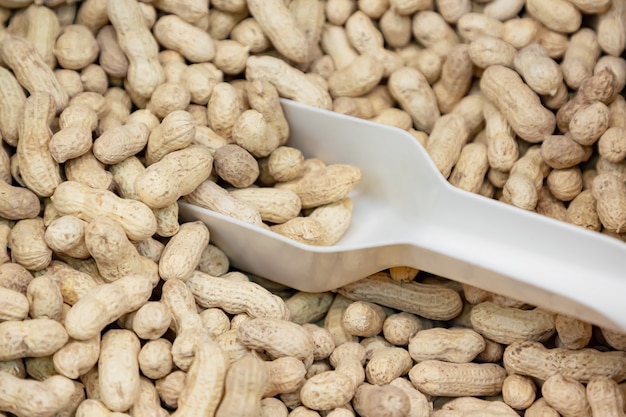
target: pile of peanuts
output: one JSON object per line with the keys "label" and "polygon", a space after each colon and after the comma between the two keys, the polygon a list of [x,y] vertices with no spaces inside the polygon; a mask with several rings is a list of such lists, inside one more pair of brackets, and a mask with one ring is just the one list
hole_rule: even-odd
{"label": "pile of peanuts", "polygon": [[177,202],[181,199],[311,244],[331,245],[349,228],[352,203],[348,195],[361,178],[357,167],[304,158],[300,151],[288,146],[289,127],[280,109],[279,97],[405,129],[425,147],[438,169],[456,187],[618,238],[626,231],[626,101],[621,93],[626,83],[626,0],[210,0],[104,0],[0,0],[0,333],[0,417],[296,416],[305,417],[626,416],[626,334],[400,265],[330,292],[306,294],[232,268],[225,254],[210,242],[210,232],[202,222],[179,223]]}

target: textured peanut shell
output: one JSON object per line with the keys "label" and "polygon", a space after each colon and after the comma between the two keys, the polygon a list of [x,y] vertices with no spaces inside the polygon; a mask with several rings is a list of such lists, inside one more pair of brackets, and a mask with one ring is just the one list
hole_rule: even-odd
{"label": "textured peanut shell", "polygon": [[509,344],[515,341],[531,340],[542,341],[547,340],[555,331],[555,314],[541,309],[525,310],[509,307],[500,307],[491,302],[487,301],[474,306],[471,313],[471,319],[474,329],[488,339],[505,344]]}
{"label": "textured peanut shell", "polygon": [[27,297],[29,305],[29,314],[31,318],[47,318],[62,322],[64,313],[63,299],[60,290],[51,276],[45,274],[36,277],[30,282],[27,291]]}
{"label": "textured peanut shell", "polygon": [[85,340],[90,339],[100,333],[105,326],[115,321],[124,314],[137,309],[147,301],[152,292],[152,283],[149,279],[139,275],[128,275],[112,283],[98,285],[90,290],[71,307],[65,318],[65,326],[69,335],[76,340]]}
{"label": "textured peanut shell", "polygon": [[155,24],[152,30],[155,38],[164,48],[177,51],[188,60],[195,63],[211,61],[215,55],[215,45],[208,33],[192,25],[176,15],[171,14],[160,17]]}
{"label": "textured peanut shell", "polygon": [[60,112],[68,103],[69,97],[56,78],[51,68],[45,63],[32,42],[20,37],[11,35],[8,35],[3,38],[2,47],[0,50],[0,56],[5,64],[12,69],[16,78],[23,87],[32,94],[36,92],[40,92],[50,95],[53,100],[54,112]]}
{"label": "textured peanut shell", "polygon": [[66,69],[79,70],[84,68],[95,61],[99,53],[99,46],[94,36],[90,30],[84,26],[78,24],[66,25],[61,29],[60,33],[56,40],[54,47],[54,54],[60,66]]}
{"label": "textured peanut shell", "polygon": [[395,416],[400,416],[407,415],[410,409],[409,397],[401,389],[391,385],[378,386],[365,383],[357,388],[352,403],[356,412],[363,417],[373,417],[382,415]]}
{"label": "textured peanut shell", "polygon": [[315,245],[322,239],[324,232],[321,224],[315,219],[308,217],[301,217],[297,216],[283,223],[270,226],[270,230],[289,238],[305,244]]}
{"label": "textured peanut shell", "polygon": [[196,133],[195,125],[191,113],[181,110],[177,110],[170,113],[164,117],[159,126],[152,129],[149,135],[146,151],[146,162],[149,165],[162,159],[166,154],[189,146],[194,140]]}
{"label": "textured peanut shell", "polygon": [[514,374],[506,377],[503,384],[502,391],[503,401],[514,409],[523,410],[528,408],[535,400],[537,388],[534,382],[530,378]]}
{"label": "textured peanut shell", "polygon": [[63,346],[64,346],[68,339],[68,334],[61,324],[54,320],[48,319],[32,319],[21,321],[5,321],[0,324],[0,361],[4,361],[21,358],[30,357],[45,357],[51,355]]}
{"label": "textured peanut shell", "polygon": [[263,361],[252,355],[246,355],[230,365],[225,379],[224,390],[224,395],[215,415],[217,417],[225,417],[235,415],[246,417],[257,417],[261,408],[261,400],[268,378],[268,372]]}
{"label": "textured peanut shell", "polygon": [[310,213],[309,218],[318,222],[322,229],[322,234],[315,244],[322,246],[329,246],[335,244],[346,232],[350,226],[353,206],[352,200],[348,197],[336,202],[317,207]]}
{"label": "textured peanut shell", "polygon": [[572,89],[580,89],[584,80],[592,75],[594,66],[601,53],[600,47],[598,43],[596,32],[589,28],[582,28],[570,36],[569,45],[562,59],[561,66],[565,83]]}
{"label": "textured peanut shell", "polygon": [[216,174],[225,181],[238,188],[243,188],[248,187],[254,183],[258,177],[259,173],[258,163],[250,153],[238,145],[233,144],[229,144],[220,148],[215,152],[213,163]]}
{"label": "textured peanut shell", "polygon": [[145,171],[136,178],[135,189],[140,200],[152,208],[162,208],[176,202],[179,197],[189,194],[203,181],[211,174],[213,158],[209,149],[198,145],[194,145],[168,154],[159,161],[147,167]]}
{"label": "textured peanut shell", "polygon": [[54,194],[51,198],[55,208],[62,214],[74,215],[86,221],[90,221],[94,218],[100,216],[106,216],[113,219],[121,225],[130,239],[141,240],[153,235],[156,230],[156,220],[150,208],[141,202],[118,197],[110,191],[93,188],[75,181],[65,181],[56,189]]}
{"label": "textured peanut shell", "polygon": [[205,225],[199,221],[194,222],[183,223],[176,234],[167,243],[159,261],[159,275],[165,280],[173,278],[184,280],[190,277],[200,261],[203,249],[209,242],[209,231]]}
{"label": "textured peanut shell", "polygon": [[150,133],[149,127],[143,123],[136,122],[117,127],[108,130],[99,136],[93,143],[92,151],[97,159],[103,163],[109,165],[118,163],[131,156],[133,156],[142,150],[148,142],[148,137]]}
{"label": "textured peanut shell", "polygon": [[[264,317],[266,318],[257,317],[249,320],[241,324],[237,329],[240,342],[249,348],[265,350],[271,357],[276,358],[288,356],[293,356],[303,361],[306,365],[312,363],[314,346],[313,340],[309,333],[299,325],[283,319]],[[279,344],[276,338],[280,338],[281,342]]]}
{"label": "textured peanut shell", "polygon": [[435,320],[448,320],[457,316],[462,311],[462,302],[457,292],[449,288],[443,286],[413,282],[407,283],[399,283],[390,278],[387,273],[377,273],[352,284],[347,285],[338,289],[338,293],[350,299],[373,302],[388,307],[415,314]]}
{"label": "textured peanut shell", "polygon": [[[307,40],[305,34],[297,24],[294,16],[289,9],[283,2],[276,0],[271,2],[255,0],[247,1],[248,10],[261,27],[276,49],[287,58],[297,63],[306,63],[310,59],[307,46]],[[288,32],[291,36],[283,36]]]}
{"label": "textured peanut shell", "polygon": [[586,396],[593,415],[614,416],[624,416],[623,405],[623,393],[615,381],[605,376],[599,376],[591,379],[586,387]]}
{"label": "textured peanut shell", "polygon": [[259,212],[263,221],[274,223],[283,223],[295,217],[300,213],[301,207],[301,201],[297,194],[292,191],[272,188],[261,187],[257,188],[244,188],[231,191],[231,195],[238,199],[248,202],[256,208]]}
{"label": "textured peanut shell", "polygon": [[275,86],[281,97],[286,98],[316,107],[326,109],[332,108],[332,100],[330,94],[323,88],[306,77],[303,72],[291,66],[283,60],[269,56],[252,56],[247,60],[245,73],[248,80],[264,80],[269,82]]}
{"label": "textured peanut shell", "polygon": [[4,140],[11,146],[16,146],[18,139],[18,131],[22,118],[26,96],[22,87],[13,74],[7,69],[2,67],[0,70],[0,84],[2,87],[0,90],[0,102],[1,106],[0,117],[0,131]]}
{"label": "textured peanut shell", "polygon": [[53,260],[45,271],[55,282],[58,287],[65,304],[72,306],[91,289],[100,283],[101,278],[95,278],[89,274],[78,270],[61,261]]}
{"label": "textured peanut shell", "polygon": [[28,299],[22,294],[14,290],[2,287],[0,287],[0,320],[6,321],[9,320],[14,320],[16,321],[25,319],[28,315],[29,307]]}
{"label": "textured peanut shell", "polygon": [[384,67],[380,61],[370,54],[362,54],[346,67],[332,73],[328,80],[329,86],[329,90],[333,97],[345,96],[350,97],[357,97],[366,94],[379,84],[383,76]]}
{"label": "textured peanut shell", "polygon": [[50,124],[55,113],[53,96],[43,92],[33,92],[24,104],[24,118],[19,126],[19,138],[16,154],[20,170],[20,175],[27,187],[40,196],[46,197],[50,196],[62,181],[58,165],[49,151],[48,144],[51,138]]}
{"label": "textured peanut shell", "polygon": [[584,383],[588,382],[594,375],[601,375],[608,376],[620,382],[626,379],[626,353],[621,351],[614,351],[602,352],[595,349],[586,348],[579,350],[570,350],[562,348],[547,348],[539,342],[530,341],[513,342],[513,343],[506,347],[503,358],[504,365],[508,372],[534,377],[544,380],[558,373]]}
{"label": "textured peanut shell", "polygon": [[54,366],[56,371],[65,376],[72,379],[76,379],[80,376],[86,373],[97,364],[100,353],[100,335],[98,334],[92,338],[82,341],[74,340],[70,339],[66,345],[53,354],[53,358]]}
{"label": "textured peanut shell", "polygon": [[129,64],[126,76],[129,84],[139,97],[149,98],[156,87],[164,81],[164,74],[162,66],[158,63],[158,44],[146,26],[136,24],[143,20],[141,9],[137,0],[114,0],[107,3],[107,14],[116,32],[119,45],[129,60]]}
{"label": "textured peanut shell", "polygon": [[217,409],[224,390],[224,384],[228,367],[227,358],[218,344],[205,336],[197,346],[195,350],[195,358],[185,378],[185,384],[178,399],[178,408],[172,415],[176,417],[190,417],[200,415],[213,415]]}
{"label": "textured peanut shell", "polygon": [[430,133],[436,121],[440,116],[440,111],[437,102],[437,98],[425,77],[421,72],[416,69],[409,67],[404,67],[393,72],[388,79],[389,90],[391,94],[399,104],[401,108],[411,115],[415,128]]}
{"label": "textured peanut shell", "polygon": [[30,270],[35,271],[42,270],[51,262],[52,256],[52,251],[47,245],[44,238],[45,228],[42,217],[34,217],[36,218],[19,220],[12,228],[9,238],[9,245],[11,248],[11,254],[13,261],[18,263]]}
{"label": "textured peanut shell", "polygon": [[599,219],[596,207],[596,200],[593,196],[592,191],[588,189],[583,191],[571,201],[567,208],[565,220],[569,223],[584,227],[591,230],[600,231],[602,225]]}
{"label": "textured peanut shell", "polygon": [[346,197],[351,190],[358,184],[361,176],[360,170],[356,167],[342,164],[332,164],[324,169],[315,171],[308,175],[304,175],[298,179],[291,181],[277,184],[275,188],[292,190],[300,197],[302,204],[302,208],[309,208],[336,202]]}
{"label": "textured peanut shell", "polygon": [[557,125],[560,131],[566,132],[573,116],[580,108],[597,101],[606,102],[616,95],[616,74],[609,68],[605,68],[592,75],[587,77],[582,81],[578,90],[575,96],[561,107],[558,110],[556,114]]}
{"label": "textured peanut shell", "polygon": [[132,331],[113,329],[106,332],[102,338],[98,363],[99,380],[101,400],[110,410],[120,412],[128,410],[139,397],[139,369],[137,358],[140,348],[140,341]]}
{"label": "textured peanut shell", "polygon": [[1,180],[0,185],[0,217],[10,220],[17,220],[37,217],[41,208],[38,196],[27,188],[18,186],[13,186]]}
{"label": "textured peanut shell", "polygon": [[444,329],[446,328],[433,328],[418,331],[409,341],[408,346],[408,351],[412,358],[417,362],[428,360],[440,360],[457,363],[464,363],[471,362],[478,354],[484,350],[486,345],[483,337],[478,333],[472,329],[458,328]]}
{"label": "textured peanut shell", "polygon": [[551,135],[555,127],[555,118],[552,112],[543,107],[538,96],[525,84],[516,72],[503,66],[496,65],[488,67],[484,72],[480,81],[480,88],[485,97],[493,103],[503,114],[515,132],[522,138],[532,143],[536,143],[542,141],[546,135]]}
{"label": "textured peanut shell", "polygon": [[250,282],[238,282],[212,276],[196,270],[186,282],[197,303],[204,308],[220,308],[226,312],[232,314],[246,313],[253,317],[264,317],[288,320],[289,316],[289,311],[284,301],[256,283]]}
{"label": "textured peanut shell", "polygon": [[557,314],[555,321],[555,325],[560,345],[560,347],[564,347],[570,349],[581,349],[587,346],[592,337],[593,326],[589,323],[576,318],[560,314]]}
{"label": "textured peanut shell", "polygon": [[366,380],[370,383],[376,385],[386,385],[395,379],[399,377],[407,374],[413,365],[413,361],[406,349],[400,347],[379,348],[373,352],[365,368]]}
{"label": "textured peanut shell", "polygon": [[543,384],[541,389],[542,395],[546,402],[562,415],[573,416],[587,416],[591,414],[591,409],[586,397],[586,390],[582,383],[570,377],[565,376],[561,374],[555,374],[546,379]]}
{"label": "textured peanut shell", "polygon": [[141,256],[125,234],[123,228],[113,220],[106,217],[96,217],[87,226],[85,230],[85,244],[97,265],[101,277],[107,282],[111,282],[132,274],[140,275],[150,280],[154,286],[159,282],[158,267],[155,262],[145,257]]}
{"label": "textured peanut shell", "polygon": [[547,164],[553,168],[558,169],[563,169],[572,167],[582,162],[585,157],[585,151],[583,147],[576,142],[568,135],[547,135],[541,146],[541,154]]}
{"label": "textured peanut shell", "polygon": [[609,126],[609,107],[603,103],[599,101],[578,109],[569,122],[569,132],[572,139],[581,145],[586,146],[592,145],[599,139]]}
{"label": "textured peanut shell", "polygon": [[506,376],[506,370],[497,364],[487,364],[467,363],[459,364],[433,360],[427,360],[417,364],[409,371],[409,377],[414,386],[422,392],[429,395],[458,397],[467,396],[481,396],[496,395],[500,393]]}
{"label": "textured peanut shell", "polygon": [[539,44],[534,43],[526,46],[517,53],[514,60],[514,67],[522,76],[527,85],[538,94],[553,96],[557,91],[559,86],[563,80],[563,75],[561,70],[557,63],[549,57],[545,48]]}
{"label": "textured peanut shell", "polygon": [[244,221],[248,223],[260,225],[262,222],[259,212],[253,206],[231,196],[228,191],[224,189],[214,182],[209,179],[204,181],[199,185],[190,193],[185,196],[185,201],[216,212]]}
{"label": "textured peanut shell", "polygon": [[19,378],[3,371],[0,375],[0,391],[3,393],[0,396],[0,408],[16,415],[41,416],[54,415],[60,411],[62,406],[62,400],[57,396],[55,391],[60,391],[72,388],[72,382],[68,379],[61,377],[53,379],[58,385],[54,391],[44,382],[28,379]]}

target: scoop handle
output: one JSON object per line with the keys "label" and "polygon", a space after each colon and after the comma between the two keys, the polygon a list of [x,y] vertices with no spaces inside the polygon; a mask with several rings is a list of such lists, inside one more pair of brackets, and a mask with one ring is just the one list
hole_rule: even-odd
{"label": "scoop handle", "polygon": [[449,189],[440,195],[430,214],[428,225],[420,230],[417,244],[426,246],[441,255],[426,259],[422,269],[539,306],[617,330],[626,331],[626,303],[623,298],[626,293],[626,244],[614,238],[476,195],[455,189]]}

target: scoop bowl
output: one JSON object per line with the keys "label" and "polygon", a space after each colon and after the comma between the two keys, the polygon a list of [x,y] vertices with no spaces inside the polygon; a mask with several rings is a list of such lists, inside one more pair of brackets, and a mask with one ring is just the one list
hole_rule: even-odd
{"label": "scoop bowl", "polygon": [[182,221],[202,220],[211,230],[211,242],[225,252],[234,267],[299,290],[309,292],[329,291],[393,266],[409,266],[440,276],[498,293],[614,330],[626,332],[626,244],[614,238],[455,188],[440,173],[422,146],[408,133],[403,130],[307,106],[293,101],[281,99],[291,131],[288,145],[300,149],[306,157],[317,157],[328,163],[344,163],[358,166],[362,173],[362,180],[350,195],[354,204],[350,228],[335,245],[320,247],[303,244],[269,231],[184,202],[178,203]]}

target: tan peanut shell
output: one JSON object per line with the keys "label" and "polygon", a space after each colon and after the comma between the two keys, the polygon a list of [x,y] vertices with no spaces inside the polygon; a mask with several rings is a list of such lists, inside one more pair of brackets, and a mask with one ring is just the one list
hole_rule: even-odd
{"label": "tan peanut shell", "polygon": [[162,66],[158,63],[158,44],[146,26],[136,24],[144,19],[138,1],[115,0],[107,3],[107,15],[116,31],[118,44],[128,58],[129,64],[126,76],[130,87],[142,98],[149,98],[158,85],[164,81],[164,74]]}
{"label": "tan peanut shell", "polygon": [[0,287],[0,300],[2,300],[0,304],[0,320],[6,321],[9,320],[13,320],[17,321],[27,318],[29,310],[29,303],[26,296],[14,290],[2,287]]}
{"label": "tan peanut shell", "polygon": [[98,367],[101,400],[110,410],[120,412],[128,410],[139,397],[139,369],[137,358],[140,348],[140,341],[132,331],[113,329],[106,332],[102,337]]}
{"label": "tan peanut shell", "polygon": [[36,92],[44,93],[52,97],[54,112],[59,113],[68,103],[69,97],[56,78],[52,70],[43,60],[36,49],[33,43],[19,36],[7,35],[3,40],[0,50],[0,56],[6,65],[12,69],[15,76],[21,85],[32,94]]}
{"label": "tan peanut shell", "polygon": [[51,199],[56,208],[61,214],[74,215],[86,221],[90,221],[94,218],[100,216],[108,216],[118,222],[125,230],[129,238],[139,240],[152,236],[156,230],[156,220],[148,206],[138,201],[121,198],[106,190],[96,189],[74,181],[64,181],[55,191]]}
{"label": "tan peanut shell", "polygon": [[409,377],[414,386],[424,394],[439,396],[451,396],[455,397],[493,395],[500,393],[506,376],[506,370],[497,364],[487,364],[465,363],[460,364],[434,360],[428,360],[416,364],[409,373]]}
{"label": "tan peanut shell", "polygon": [[277,184],[275,188],[291,190],[301,198],[302,208],[309,208],[336,202],[346,197],[351,190],[357,185],[361,177],[361,173],[358,168],[350,165],[338,164],[332,164],[325,168],[312,172],[292,181]]}
{"label": "tan peanut shell", "polygon": [[295,217],[300,213],[301,207],[300,197],[291,190],[260,187],[258,188],[244,188],[231,191],[231,195],[238,199],[245,201],[256,207],[260,214],[263,221],[274,223],[283,223]]}
{"label": "tan peanut shell", "polygon": [[332,100],[330,94],[320,86],[309,80],[302,71],[290,66],[285,62],[277,58],[269,56],[252,56],[247,60],[246,67],[246,78],[250,80],[264,80],[269,82],[276,87],[281,97],[287,98],[316,107],[327,109],[332,108]]}
{"label": "tan peanut shell", "polygon": [[373,302],[385,306],[415,314],[428,318],[438,320],[447,320],[455,317],[461,312],[462,302],[457,292],[449,288],[441,286],[414,282],[408,283],[398,283],[384,273],[378,273],[338,289],[339,294],[351,299]]}
{"label": "tan peanut shell", "polygon": [[245,312],[254,317],[262,317],[288,319],[289,312],[284,301],[257,284],[252,282],[244,283],[227,280],[209,275],[196,270],[189,278],[186,283],[193,294],[197,303],[205,308],[218,307],[229,313],[234,314]]}
{"label": "tan peanut shell", "polygon": [[388,81],[389,91],[393,97],[397,100],[401,108],[411,115],[415,128],[430,133],[436,121],[440,116],[440,112],[437,102],[437,98],[425,77],[421,72],[416,69],[409,67],[404,67],[393,72],[390,76]]}
{"label": "tan peanut shell", "polygon": [[[303,361],[306,365],[310,365],[313,361],[313,352],[314,348],[312,336],[300,326],[287,320],[265,317],[253,318],[241,324],[237,329],[240,342],[246,346],[253,349],[263,349],[270,355],[275,358],[290,356],[295,357]],[[276,343],[276,338],[278,334],[286,338],[281,344]]]}
{"label": "tan peanut shell", "polygon": [[534,143],[542,141],[545,135],[551,135],[555,127],[555,119],[553,114],[541,105],[539,98],[528,86],[524,84],[520,76],[514,71],[505,67],[496,65],[486,69],[480,81],[480,88],[485,97],[492,102],[503,114],[513,129],[521,138]]}
{"label": "tan peanut shell", "polygon": [[45,357],[51,355],[65,345],[68,339],[68,334],[62,325],[56,320],[42,318],[20,321],[13,320],[0,323],[0,361],[10,360],[28,357]]}
{"label": "tan peanut shell", "polygon": [[35,92],[30,95],[24,106],[24,118],[19,127],[19,139],[16,153],[20,169],[20,175],[27,187],[40,196],[47,197],[51,195],[62,181],[58,165],[49,151],[48,144],[51,138],[50,124],[55,113],[55,105],[53,96],[43,92]]}
{"label": "tan peanut shell", "polygon": [[128,275],[108,284],[101,284],[91,289],[71,307],[65,318],[65,326],[69,335],[73,338],[79,340],[91,339],[101,332],[105,327],[126,313],[137,309],[147,301],[152,291],[152,285],[151,280],[140,275]]}
{"label": "tan peanut shell", "polygon": [[417,362],[428,360],[441,360],[449,362],[462,363],[472,362],[476,356],[486,348],[485,339],[478,333],[472,329],[458,328],[445,329],[445,328],[420,329],[409,341],[408,346],[408,351],[412,358]]}
{"label": "tan peanut shell", "polygon": [[620,381],[624,380],[626,373],[626,358],[624,352],[620,351],[603,352],[589,348],[578,350],[570,350],[562,348],[547,348],[539,342],[531,341],[523,341],[510,344],[505,350],[503,358],[504,365],[508,372],[534,377],[545,380],[549,377],[558,373],[584,383],[589,381],[595,375],[605,375]]}
{"label": "tan peanut shell", "polygon": [[541,309],[528,310],[524,310],[508,307],[500,307],[491,302],[487,301],[477,305],[472,309],[471,316],[472,325],[476,331],[491,340],[505,344],[509,344],[515,341],[533,340],[542,341],[550,337],[555,331],[555,314]]}
{"label": "tan peanut shell", "polygon": [[135,190],[140,200],[152,208],[162,208],[175,202],[179,197],[190,193],[203,181],[209,176],[212,168],[212,156],[210,150],[199,145],[195,145],[168,154],[159,161],[149,166],[135,181]]}

